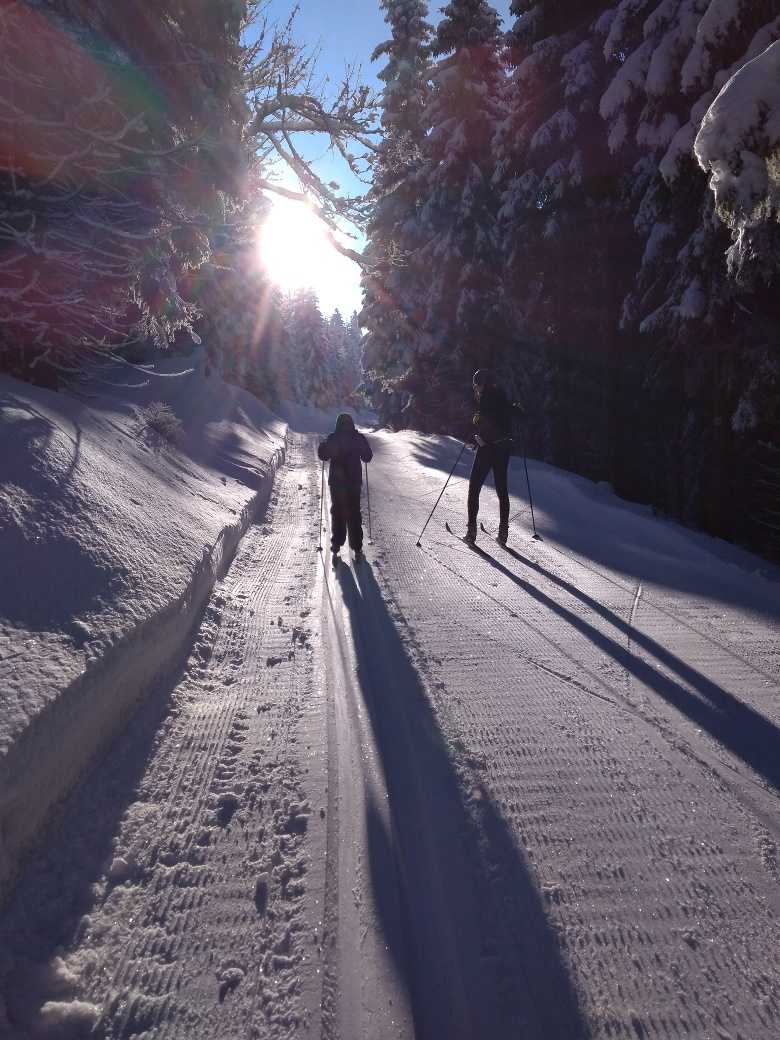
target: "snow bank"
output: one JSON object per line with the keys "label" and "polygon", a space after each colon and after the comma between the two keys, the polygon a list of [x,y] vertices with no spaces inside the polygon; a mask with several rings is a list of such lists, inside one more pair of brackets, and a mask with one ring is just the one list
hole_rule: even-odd
{"label": "snow bank", "polygon": [[35,836],[52,805],[62,797],[100,747],[105,745],[153,682],[178,664],[192,627],[217,577],[227,568],[243,532],[268,498],[273,476],[283,456],[287,426],[250,394],[207,376],[201,351],[185,362],[180,359],[146,371],[112,365],[72,394],[58,394],[0,377],[0,896],[14,873],[20,854]]}

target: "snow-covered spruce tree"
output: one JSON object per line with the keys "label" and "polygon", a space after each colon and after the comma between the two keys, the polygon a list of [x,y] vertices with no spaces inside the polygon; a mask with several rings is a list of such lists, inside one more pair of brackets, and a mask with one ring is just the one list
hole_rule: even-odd
{"label": "snow-covered spruce tree", "polygon": [[497,196],[492,184],[493,172],[491,142],[501,111],[501,92],[504,73],[499,54],[501,40],[497,13],[485,0],[454,0],[445,7],[432,44],[432,53],[439,58],[431,71],[432,87],[423,118],[430,129],[423,144],[423,160],[418,178],[420,245],[414,262],[425,275],[423,334],[415,338],[409,372],[403,384],[411,396],[405,410],[406,422],[425,430],[452,428],[457,419],[466,431],[471,398],[470,379],[475,366],[500,366],[507,351],[507,327],[500,276],[501,265],[496,224]]}
{"label": "snow-covered spruce tree", "polygon": [[359,365],[359,355],[355,354],[350,325],[346,324],[340,312],[337,308],[326,322],[326,361],[331,377],[333,387],[332,404],[337,407],[348,407],[354,393],[361,381],[362,374]]}
{"label": "snow-covered spruce tree", "polygon": [[732,232],[733,244],[727,254],[730,274],[743,287],[750,290],[752,314],[755,322],[751,355],[753,363],[730,423],[739,440],[748,439],[754,459],[754,484],[750,508],[773,554],[780,558],[780,348],[775,334],[780,313],[777,290],[780,271],[780,52],[780,40],[746,64],[726,84],[706,113],[695,142],[695,153],[703,169],[708,172],[718,214]]}
{"label": "snow-covered spruce tree", "polygon": [[346,345],[346,327],[341,313],[337,308],[325,322],[324,337],[326,346],[325,357],[332,383],[334,403],[345,402],[351,389],[348,385],[349,380],[347,368]]}
{"label": "snow-covered spruce tree", "polygon": [[321,312],[315,292],[310,289],[300,289],[288,297],[284,318],[285,331],[288,349],[279,378],[281,383],[287,387],[286,397],[291,400],[321,408],[328,407],[335,403],[336,391],[332,365],[333,359],[329,351],[328,326]]}
{"label": "snow-covered spruce tree", "polygon": [[281,293],[271,281],[262,264],[257,245],[257,230],[253,221],[247,221],[239,210],[219,233],[213,231],[211,259],[188,278],[182,287],[187,298],[196,301],[202,316],[197,325],[206,348],[210,367],[218,369],[227,381],[246,386],[268,403],[278,401],[277,374],[281,355],[282,303]]}
{"label": "snow-covered spruce tree", "polygon": [[766,509],[757,490],[764,461],[759,437],[744,431],[742,402],[757,370],[772,358],[771,337],[776,293],[748,280],[729,279],[724,254],[731,244],[692,148],[704,115],[727,80],[780,37],[780,12],[776,3],[754,3],[749,0],[622,0],[598,22],[606,59],[613,63],[614,76],[600,103],[614,153],[632,156],[638,146],[644,153],[634,167],[636,178],[635,226],[645,248],[635,282],[623,305],[623,329],[638,342],[637,377],[643,389],[643,419],[637,441],[637,463],[651,487],[650,498],[669,511],[717,533],[743,538],[762,537],[751,517]]}
{"label": "snow-covered spruce tree", "polygon": [[45,379],[60,370],[74,371],[89,353],[141,336],[166,344],[178,328],[191,329],[195,311],[179,292],[181,274],[203,263],[209,255],[208,223],[242,177],[236,150],[245,113],[235,90],[241,76],[233,57],[246,4],[225,0],[214,3],[141,4],[109,11],[78,1],[53,0],[40,4],[3,4],[0,13],[0,199],[3,211],[0,240],[4,260],[0,285],[0,365],[26,377]]}
{"label": "snow-covered spruce tree", "polygon": [[417,251],[420,244],[418,217],[421,152],[426,132],[424,114],[429,91],[429,62],[428,49],[431,29],[426,20],[428,6],[421,0],[380,0],[391,32],[390,38],[375,49],[371,60],[388,59],[378,75],[384,84],[381,102],[383,135],[372,163],[372,180],[363,283],[364,301],[361,320],[366,330],[364,362],[377,390],[375,406],[385,420],[397,419],[403,396],[400,386],[410,366],[419,331],[425,275],[419,268]]}
{"label": "snow-covered spruce tree", "polygon": [[607,7],[605,0],[574,2],[515,0],[510,10],[516,19],[507,37],[511,74],[507,80],[505,114],[495,136],[496,183],[501,195],[500,223],[507,295],[513,310],[513,365],[518,395],[525,402],[528,450],[589,475],[612,478],[615,467],[621,348],[617,335],[617,316],[635,251],[626,204],[626,174],[609,155],[597,106],[608,70],[593,35],[593,23]]}
{"label": "snow-covered spruce tree", "polygon": [[357,390],[363,380],[364,375],[363,362],[363,355],[365,336],[360,324],[359,313],[354,311],[346,327],[346,353],[351,376],[354,380],[353,392]]}

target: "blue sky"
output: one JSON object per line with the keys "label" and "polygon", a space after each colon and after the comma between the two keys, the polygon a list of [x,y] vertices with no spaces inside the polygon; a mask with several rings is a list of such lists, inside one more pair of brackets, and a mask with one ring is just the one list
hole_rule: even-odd
{"label": "blue sky", "polygon": [[[377,0],[300,0],[295,32],[297,39],[308,47],[319,49],[318,72],[322,78],[328,77],[336,89],[341,81],[346,64],[362,66],[364,82],[378,89],[382,87],[376,76],[383,62],[371,63],[370,56],[375,47],[387,37],[388,30]],[[366,190],[352,176],[342,160],[329,154],[322,142],[314,141],[302,150],[325,179],[338,181],[344,190],[353,193]],[[337,306],[347,314],[360,307],[359,272],[351,262],[344,268],[343,289],[335,298],[332,292],[320,292],[323,309],[328,312]],[[269,0],[268,13],[269,21],[284,22],[296,5],[294,0]],[[493,5],[508,27],[510,0],[495,0]],[[439,19],[444,2],[431,4],[429,19],[434,26]]]}

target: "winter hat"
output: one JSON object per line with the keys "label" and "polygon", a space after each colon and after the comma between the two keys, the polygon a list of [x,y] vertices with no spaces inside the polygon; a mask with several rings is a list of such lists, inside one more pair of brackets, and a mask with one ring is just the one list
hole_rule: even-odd
{"label": "winter hat", "polygon": [[355,426],[353,418],[347,413],[341,413],[336,420],[336,431],[345,430],[354,430]]}

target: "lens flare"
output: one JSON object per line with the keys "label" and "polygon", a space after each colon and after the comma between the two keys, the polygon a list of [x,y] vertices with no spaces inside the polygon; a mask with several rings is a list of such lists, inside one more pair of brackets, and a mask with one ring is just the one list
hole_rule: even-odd
{"label": "lens flare", "polygon": [[271,210],[260,231],[259,238],[260,258],[270,277],[282,290],[289,291],[304,288],[312,288],[320,295],[328,295],[337,286],[339,276],[336,269],[341,267],[334,262],[341,258],[328,239],[326,227],[308,205],[290,200],[274,200]]}

